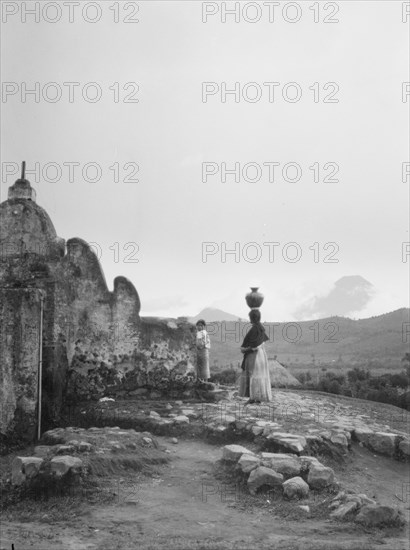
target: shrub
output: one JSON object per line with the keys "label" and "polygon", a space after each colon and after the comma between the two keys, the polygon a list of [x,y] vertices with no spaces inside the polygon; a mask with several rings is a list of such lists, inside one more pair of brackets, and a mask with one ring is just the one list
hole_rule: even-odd
{"label": "shrub", "polygon": [[306,373],[303,373],[303,372],[295,375],[295,376],[299,381],[301,384],[305,384],[306,380]]}
{"label": "shrub", "polygon": [[393,387],[406,388],[409,384],[409,380],[406,374],[407,373],[402,372],[402,373],[390,375],[390,382]]}
{"label": "shrub", "polygon": [[341,386],[339,382],[335,379],[330,382],[328,391],[331,393],[336,394],[340,394],[341,392]]}
{"label": "shrub", "polygon": [[362,381],[367,379],[371,376],[370,375],[369,371],[365,371],[364,369],[358,367],[354,367],[354,369],[348,371],[347,375],[350,382]]}

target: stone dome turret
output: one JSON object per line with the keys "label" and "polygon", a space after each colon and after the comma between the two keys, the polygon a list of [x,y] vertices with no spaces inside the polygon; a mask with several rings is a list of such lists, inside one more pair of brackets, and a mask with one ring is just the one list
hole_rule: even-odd
{"label": "stone dome turret", "polygon": [[31,187],[30,183],[25,177],[25,163],[23,160],[22,165],[21,179],[16,180],[13,186],[9,187],[8,194],[8,199],[27,199],[36,202],[36,194],[35,190]]}
{"label": "stone dome turret", "polygon": [[35,202],[36,194],[29,181],[24,178],[25,164],[23,161],[22,170],[22,177],[15,182],[9,189],[8,200],[0,204],[0,260],[5,260],[12,257],[18,257],[22,258],[24,254],[34,254],[41,257],[60,257],[64,255],[65,247],[65,241],[58,237],[53,224],[46,211]]}

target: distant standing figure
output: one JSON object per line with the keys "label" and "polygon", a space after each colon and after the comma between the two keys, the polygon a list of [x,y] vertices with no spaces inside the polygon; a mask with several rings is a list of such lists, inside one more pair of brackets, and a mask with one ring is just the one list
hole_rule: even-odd
{"label": "distant standing figure", "polygon": [[245,337],[241,347],[241,351],[244,355],[242,366],[242,374],[240,378],[239,389],[239,395],[242,397],[250,397],[247,404],[263,402],[268,402],[272,400],[272,395],[267,356],[266,354],[264,342],[269,339],[261,322],[261,315],[259,309],[254,309],[249,312],[249,316],[252,326]]}
{"label": "distant standing figure", "polygon": [[196,323],[197,333],[196,337],[197,359],[197,378],[202,381],[206,381],[210,378],[209,355],[210,343],[210,339],[208,334],[206,330],[206,325],[205,320],[201,319]]}

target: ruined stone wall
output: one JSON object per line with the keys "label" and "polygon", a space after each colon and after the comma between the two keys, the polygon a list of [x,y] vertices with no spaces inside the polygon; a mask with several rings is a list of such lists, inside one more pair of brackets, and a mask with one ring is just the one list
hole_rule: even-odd
{"label": "ruined stone wall", "polygon": [[142,388],[149,390],[166,391],[178,388],[182,392],[193,380],[195,356],[193,326],[172,320],[141,319],[139,314],[140,308],[139,296],[133,285],[125,277],[117,277],[114,281],[114,291],[109,292],[98,260],[93,250],[81,239],[72,239],[67,242],[67,253],[58,276],[63,293],[56,314],[58,331],[65,333],[68,365],[66,399],[71,402],[81,399],[94,399],[104,396],[127,396]]}
{"label": "ruined stone wall", "polygon": [[1,429],[3,434],[16,425],[15,417],[27,415],[26,431],[30,431],[35,422],[35,408],[39,344],[38,319],[38,302],[29,302],[41,292],[44,297],[44,321],[42,339],[43,360],[42,399],[43,421],[45,428],[58,421],[63,404],[109,395],[119,397],[134,396],[146,391],[180,394],[192,387],[194,379],[195,346],[194,327],[183,320],[140,318],[140,299],[132,283],[123,277],[115,278],[113,292],[109,291],[97,256],[86,242],[77,238],[65,242],[58,237],[47,213],[27,196],[33,196],[26,181],[24,185],[25,198],[13,198],[0,204],[0,302],[2,334],[0,353],[0,391],[4,401]]}
{"label": "ruined stone wall", "polygon": [[[105,346],[97,346],[95,340],[90,347],[90,343],[81,338],[77,343],[77,351],[70,366],[67,391],[67,398],[72,402],[78,400],[99,398],[104,396],[117,397],[135,396],[142,393],[153,392],[157,395],[164,394],[180,395],[193,386],[195,372],[194,365],[195,357],[193,327],[187,323],[168,319],[155,320],[142,318],[139,325],[138,343],[134,343],[120,332],[113,334],[111,342],[104,341]],[[114,353],[120,348],[127,347],[128,353]]]}
{"label": "ruined stone wall", "polygon": [[0,288],[0,357],[1,361],[0,378],[0,400],[1,404],[0,427],[0,433],[4,436],[9,437],[16,433],[28,440],[33,439],[37,424],[38,369],[39,361],[40,298],[36,290],[13,289]]}
{"label": "ruined stone wall", "polygon": [[[19,332],[13,331],[3,343],[0,353],[0,365],[3,378],[0,391],[7,392],[10,383],[14,384],[12,394],[31,396],[35,390],[37,396],[37,379],[32,381],[34,385],[31,389],[24,375],[25,370],[38,372],[38,341],[37,348],[33,345],[33,337],[39,338],[38,319],[31,318],[13,296],[26,295],[40,297],[40,292],[44,299],[44,322],[42,338],[43,362],[42,386],[43,390],[43,419],[54,417],[60,411],[65,385],[65,373],[55,361],[55,349],[44,345],[53,340],[54,324],[54,298],[56,287],[54,276],[56,269],[64,255],[65,247],[64,240],[59,238],[47,213],[33,201],[15,198],[0,204],[0,299],[0,306],[3,312],[10,308],[10,315],[14,315],[15,321],[20,327]],[[7,425],[14,406],[14,414],[22,418],[21,409],[13,398],[8,404]],[[14,356],[13,365],[15,376],[11,379],[7,370],[11,352]],[[33,406],[31,404],[31,418],[28,424],[32,424],[34,420]],[[33,350],[31,354],[25,354],[26,347]],[[22,430],[17,428],[16,432],[22,434]],[[27,397],[31,403],[32,397]]]}

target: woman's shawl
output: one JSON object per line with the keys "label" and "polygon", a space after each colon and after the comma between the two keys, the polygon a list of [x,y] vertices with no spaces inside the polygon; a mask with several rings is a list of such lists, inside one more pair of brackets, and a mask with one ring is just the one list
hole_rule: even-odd
{"label": "woman's shawl", "polygon": [[260,322],[252,325],[251,329],[249,331],[246,335],[244,339],[241,347],[248,347],[255,348],[261,345],[261,344],[269,339],[263,326]]}
{"label": "woman's shawl", "polygon": [[[260,323],[254,323],[244,339],[241,347],[246,348],[256,348],[269,339],[262,324]],[[241,367],[244,371],[246,357],[254,351],[250,350],[244,353]]]}

